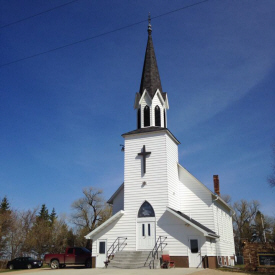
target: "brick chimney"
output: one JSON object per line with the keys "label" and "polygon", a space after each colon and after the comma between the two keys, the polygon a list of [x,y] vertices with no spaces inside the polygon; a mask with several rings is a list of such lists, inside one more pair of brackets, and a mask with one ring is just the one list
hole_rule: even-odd
{"label": "brick chimney", "polygon": [[214,192],[218,195],[220,196],[220,191],[219,180],[219,176],[217,175],[213,175],[214,188]]}

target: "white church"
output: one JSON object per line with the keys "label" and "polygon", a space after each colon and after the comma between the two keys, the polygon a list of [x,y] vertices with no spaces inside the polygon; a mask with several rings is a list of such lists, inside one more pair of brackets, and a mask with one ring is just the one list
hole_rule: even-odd
{"label": "white church", "polygon": [[137,116],[137,129],[126,133],[122,135],[125,140],[124,147],[124,182],[107,202],[113,206],[113,213],[112,217],[84,237],[92,240],[92,251],[93,267],[134,268],[157,268],[161,266],[162,261],[161,254],[169,255],[171,264],[177,267],[204,267],[215,268],[221,265],[233,265],[235,252],[232,222],[233,209],[220,197],[218,176],[214,176],[214,193],[179,164],[178,151],[179,140],[167,129],[167,112],[169,108],[168,95],[164,93],[162,88],[153,45],[151,24],[149,20],[148,31],[148,39],[141,81],[140,90],[136,93],[134,106]]}

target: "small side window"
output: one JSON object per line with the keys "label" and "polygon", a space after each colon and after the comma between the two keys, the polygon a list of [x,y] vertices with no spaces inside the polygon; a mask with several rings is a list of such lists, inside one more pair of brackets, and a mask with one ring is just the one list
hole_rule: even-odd
{"label": "small side window", "polygon": [[99,254],[105,254],[105,242],[99,242]]}
{"label": "small side window", "polygon": [[191,242],[190,243],[191,253],[198,253],[199,249],[198,248],[198,240],[194,239],[189,241]]}

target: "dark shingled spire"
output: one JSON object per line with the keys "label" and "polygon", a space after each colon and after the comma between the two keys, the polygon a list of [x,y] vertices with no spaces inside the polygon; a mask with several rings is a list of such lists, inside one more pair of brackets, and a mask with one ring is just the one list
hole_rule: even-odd
{"label": "dark shingled spire", "polygon": [[164,92],[163,94],[160,78],[156,59],[153,45],[152,36],[151,37],[152,30],[150,22],[150,15],[149,13],[148,23],[149,21],[148,28],[148,38],[145,56],[142,75],[139,94],[140,93],[142,95],[145,89],[146,89],[150,96],[153,98],[157,90],[158,89],[159,89],[164,99],[164,101],[166,97]]}

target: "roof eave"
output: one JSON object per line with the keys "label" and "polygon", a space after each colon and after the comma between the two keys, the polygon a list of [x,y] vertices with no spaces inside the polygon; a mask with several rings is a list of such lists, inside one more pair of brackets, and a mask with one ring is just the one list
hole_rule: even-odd
{"label": "roof eave", "polygon": [[121,210],[118,212],[102,224],[91,232],[85,236],[84,235],[85,239],[93,239],[91,238],[101,230],[109,225],[119,218],[124,215],[124,210]]}
{"label": "roof eave", "polygon": [[204,236],[211,238],[219,238],[219,236],[215,234],[211,233],[208,232],[196,225],[187,219],[186,219],[177,213],[172,210],[168,207],[166,207],[166,210],[174,215],[185,222],[199,231],[203,233]]}

